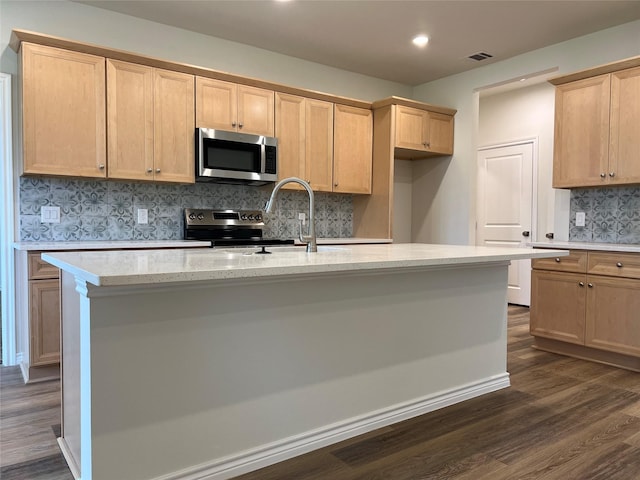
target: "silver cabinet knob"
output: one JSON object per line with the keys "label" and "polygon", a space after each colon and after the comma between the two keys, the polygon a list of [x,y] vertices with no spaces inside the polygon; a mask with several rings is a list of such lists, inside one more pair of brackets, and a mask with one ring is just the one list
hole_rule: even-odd
{"label": "silver cabinet knob", "polygon": [[588,287],[591,288],[593,288],[593,284],[592,283],[588,283]]}
{"label": "silver cabinet knob", "polygon": [[623,266],[624,265],[620,262],[619,261],[616,265],[618,268],[622,268]]}
{"label": "silver cabinet knob", "polygon": [[147,173],[152,173],[153,171],[153,169],[151,168],[147,168]]}
{"label": "silver cabinet knob", "polygon": [[243,128],[243,124],[241,121],[238,125],[239,128]]}
{"label": "silver cabinet knob", "polygon": [[601,173],[600,176],[601,178],[605,178],[606,176],[606,174],[605,173]]}
{"label": "silver cabinet knob", "polygon": [[530,232],[528,231],[523,231],[522,234],[522,236],[527,237],[531,236],[530,235]]}
{"label": "silver cabinet knob", "polygon": [[582,282],[579,282],[579,286],[582,287],[584,287],[584,282],[580,281]]}
{"label": "silver cabinet knob", "polygon": [[158,173],[162,172],[161,171],[160,167],[159,169],[158,167],[155,172]]}
{"label": "silver cabinet knob", "polygon": [[610,172],[609,175],[610,177],[614,177],[615,176],[615,172]]}
{"label": "silver cabinet knob", "polygon": [[556,257],[555,260],[558,264],[561,260],[559,257]]}
{"label": "silver cabinet knob", "polygon": [[336,183],[338,182],[334,183],[334,187],[338,187],[338,183]]}
{"label": "silver cabinet knob", "polygon": [[232,122],[231,125],[232,127],[236,127],[236,122]]}
{"label": "silver cabinet knob", "polygon": [[105,169],[105,165],[103,164],[99,164],[98,167],[100,170],[104,170]]}

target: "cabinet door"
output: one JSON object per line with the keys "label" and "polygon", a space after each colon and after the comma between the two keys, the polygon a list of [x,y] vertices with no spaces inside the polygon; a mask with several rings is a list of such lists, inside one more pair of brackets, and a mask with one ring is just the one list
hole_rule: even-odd
{"label": "cabinet door", "polygon": [[582,274],[564,273],[533,270],[531,288],[530,331],[532,335],[583,345],[585,337],[586,275]]}
{"label": "cabinet door", "polygon": [[558,86],[556,90],[555,103],[555,126],[553,176],[553,187],[558,188],[586,186],[600,186],[608,180],[609,117],[610,95],[610,75],[607,74]]}
{"label": "cabinet door", "polygon": [[200,128],[206,128],[219,129],[229,131],[235,131],[237,128],[237,84],[228,82],[201,77],[196,77],[196,126]]}
{"label": "cabinet door", "polygon": [[423,151],[427,149],[427,143],[429,123],[429,115],[426,111],[405,106],[399,105],[395,105],[395,147]]}
{"label": "cabinet door", "polygon": [[[275,132],[278,139],[278,178],[298,177],[308,181],[305,171],[305,99],[299,96],[276,93],[276,128]],[[301,189],[299,184],[289,183],[282,188]]]}
{"label": "cabinet door", "polygon": [[367,194],[371,193],[372,165],[372,110],[335,104],[334,115],[334,165],[333,176],[334,182],[333,191],[341,193],[354,193]]}
{"label": "cabinet door", "polygon": [[238,85],[238,131],[244,133],[274,137],[274,92],[269,90],[242,85]]}
{"label": "cabinet door", "polygon": [[60,361],[60,291],[58,278],[49,280],[35,280],[29,282],[30,310],[30,356],[31,366],[38,366],[52,364]]}
{"label": "cabinet door", "polygon": [[306,143],[305,147],[306,169],[306,176],[314,191],[322,191],[331,192],[333,181],[333,104],[325,101],[306,99]]}
{"label": "cabinet door", "polygon": [[191,183],[195,182],[194,169],[194,76],[187,74],[158,69],[154,69],[154,179],[158,181]]}
{"label": "cabinet door", "polygon": [[154,168],[153,68],[136,64],[107,59],[107,111],[108,133],[108,178],[150,180],[154,178]]}
{"label": "cabinet door", "polygon": [[450,155],[453,154],[453,116],[432,112],[428,112],[428,118],[427,150],[428,150],[434,153],[446,154]]}
{"label": "cabinet door", "polygon": [[640,280],[598,276],[589,276],[588,280],[586,318],[586,333],[585,342],[587,346],[634,356],[640,356]]}
{"label": "cabinet door", "polygon": [[640,183],[640,67],[636,67],[611,74],[611,101],[609,161],[609,174],[615,174],[609,179],[611,183],[623,184]]}
{"label": "cabinet door", "polygon": [[106,174],[105,82],[105,58],[49,47],[23,43],[21,47],[23,114],[23,153],[24,173],[105,178]]}

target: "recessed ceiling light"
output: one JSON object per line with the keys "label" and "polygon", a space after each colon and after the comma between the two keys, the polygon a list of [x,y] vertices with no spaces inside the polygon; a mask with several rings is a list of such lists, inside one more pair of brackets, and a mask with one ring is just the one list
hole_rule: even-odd
{"label": "recessed ceiling light", "polygon": [[429,41],[429,37],[425,35],[421,34],[414,37],[412,41],[415,45],[419,47],[423,47],[427,45]]}

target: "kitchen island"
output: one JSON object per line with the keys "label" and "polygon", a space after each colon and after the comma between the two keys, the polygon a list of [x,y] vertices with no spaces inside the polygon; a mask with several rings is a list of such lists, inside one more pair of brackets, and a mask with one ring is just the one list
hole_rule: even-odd
{"label": "kitchen island", "polygon": [[317,253],[307,254],[302,247],[271,248],[271,254],[256,254],[256,249],[197,249],[44,253],[41,258],[62,269],[62,432],[59,443],[75,477],[84,480],[139,479],[169,480],[229,478],[395,422],[509,386],[506,358],[506,315],[507,269],[510,260],[563,256],[565,251],[418,244],[322,246]]}

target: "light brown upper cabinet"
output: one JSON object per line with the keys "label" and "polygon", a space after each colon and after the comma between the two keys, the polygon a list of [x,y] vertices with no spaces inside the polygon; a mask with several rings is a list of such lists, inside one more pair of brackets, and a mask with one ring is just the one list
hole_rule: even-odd
{"label": "light brown upper cabinet", "polygon": [[69,51],[57,48],[23,42],[21,48],[23,127],[23,173],[104,178],[106,174],[105,82],[105,57]]}
{"label": "light brown upper cabinet", "polygon": [[194,183],[194,75],[185,74],[126,62],[107,59],[107,95],[108,141],[108,178],[186,183]]}
{"label": "light brown upper cabinet", "polygon": [[[333,103],[277,92],[276,97],[275,135],[278,139],[278,175],[279,179],[295,176],[303,179],[309,183],[314,191],[322,191],[331,192],[333,181]],[[290,183],[283,188],[302,189],[298,184]]]}
{"label": "light brown upper cabinet", "polygon": [[552,80],[556,87],[553,187],[562,188],[640,183],[640,88],[640,66],[564,83],[561,79]]}
{"label": "light brown upper cabinet", "polygon": [[372,159],[373,137],[373,115],[372,110],[336,104],[334,108],[333,186],[333,192],[344,193],[370,194],[372,186]]}
{"label": "light brown upper cabinet", "polygon": [[399,153],[398,157],[415,157],[417,152],[423,152],[435,154],[449,155],[453,153],[453,115],[424,110],[402,105],[395,105],[395,146]]}
{"label": "light brown upper cabinet", "polygon": [[197,76],[196,81],[196,127],[218,129],[274,137],[274,91],[255,87]]}

